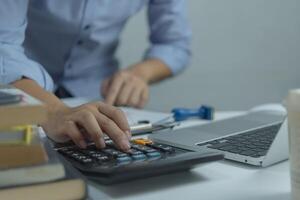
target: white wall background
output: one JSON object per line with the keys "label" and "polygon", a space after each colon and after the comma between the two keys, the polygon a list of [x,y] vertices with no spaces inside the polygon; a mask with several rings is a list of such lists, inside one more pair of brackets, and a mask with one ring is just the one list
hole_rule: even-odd
{"label": "white wall background", "polygon": [[[300,0],[187,0],[188,6],[190,23],[193,31],[193,42],[192,47],[193,59],[189,68],[181,75],[151,87],[151,98],[147,108],[157,110],[167,111],[176,106],[194,107],[204,103],[213,105],[219,109],[246,109],[259,104],[271,102],[281,102],[289,88],[300,87]],[[148,44],[147,38],[148,34],[145,12],[143,11],[129,21],[122,36],[122,42],[118,54],[122,65],[126,66],[140,60]]]}

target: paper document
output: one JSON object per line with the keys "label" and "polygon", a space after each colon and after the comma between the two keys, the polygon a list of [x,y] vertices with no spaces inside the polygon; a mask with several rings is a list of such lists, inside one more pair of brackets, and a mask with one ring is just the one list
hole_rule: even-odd
{"label": "paper document", "polygon": [[[161,120],[168,117],[172,116],[172,114],[170,113],[157,112],[145,110],[131,108],[125,107],[120,107],[125,113],[126,116],[130,126],[138,124],[139,121],[148,121],[151,123],[153,123]],[[85,103],[87,103],[91,101],[91,99],[85,98],[68,98],[63,100],[66,104],[72,107],[77,106],[79,106]]]}
{"label": "paper document", "polygon": [[170,113],[156,112],[145,110],[136,109],[132,108],[122,107],[121,108],[124,112],[126,116],[130,126],[138,124],[139,121],[147,121],[151,123],[154,123],[171,116],[173,115]]}

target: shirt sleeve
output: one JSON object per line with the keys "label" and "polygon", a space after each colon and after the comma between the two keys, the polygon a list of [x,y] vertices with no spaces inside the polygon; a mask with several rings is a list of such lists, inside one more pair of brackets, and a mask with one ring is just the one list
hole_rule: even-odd
{"label": "shirt sleeve", "polygon": [[23,44],[25,37],[25,32],[27,24],[27,16],[28,0],[2,0],[0,8],[0,83],[5,84],[9,84],[24,77],[31,79],[35,81],[42,87],[47,90],[53,90],[53,81],[49,75],[43,67],[35,61],[31,60],[25,55],[24,51]]}
{"label": "shirt sleeve", "polygon": [[151,45],[147,51],[146,50],[145,59],[152,58],[160,59],[162,61],[169,67],[174,75],[178,73],[184,69],[188,64],[191,57],[190,45],[191,35],[191,31],[188,22],[186,14],[186,0],[150,0],[148,10],[148,17],[150,32],[150,39]]}

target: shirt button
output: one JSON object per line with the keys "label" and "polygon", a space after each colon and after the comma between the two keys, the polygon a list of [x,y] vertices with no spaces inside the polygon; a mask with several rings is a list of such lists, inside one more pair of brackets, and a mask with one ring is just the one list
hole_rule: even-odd
{"label": "shirt button", "polygon": [[90,29],[91,26],[90,25],[86,25],[85,27],[84,25],[84,30],[86,30]]}
{"label": "shirt button", "polygon": [[82,40],[78,40],[77,43],[77,45],[82,45],[83,43],[83,41]]}
{"label": "shirt button", "polygon": [[71,63],[70,65],[69,63],[67,66],[68,69],[71,69],[72,67]]}

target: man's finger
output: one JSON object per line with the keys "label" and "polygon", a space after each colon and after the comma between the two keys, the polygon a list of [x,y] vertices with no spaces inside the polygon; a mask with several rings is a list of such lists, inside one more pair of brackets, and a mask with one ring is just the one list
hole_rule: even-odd
{"label": "man's finger", "polygon": [[99,114],[98,117],[98,122],[101,126],[101,127],[105,132],[114,142],[118,148],[124,151],[128,151],[130,148],[130,146],[128,138],[126,134],[116,125],[114,121],[113,121],[107,117],[101,114]]}
{"label": "man's finger", "polygon": [[78,113],[76,116],[76,122],[80,124],[86,131],[91,138],[95,144],[97,148],[104,148],[105,146],[105,144],[102,131],[95,117],[91,112],[87,111],[81,111],[79,115]]}
{"label": "man's finger", "polygon": [[130,98],[130,96],[134,89],[134,85],[130,84],[132,83],[126,83],[128,84],[124,84],[121,90],[120,90],[118,95],[117,96],[116,101],[116,105],[121,106],[129,105],[128,104],[128,102]]}
{"label": "man's finger", "polygon": [[67,121],[65,127],[66,133],[73,142],[78,146],[82,148],[86,148],[87,145],[82,134],[79,130],[75,123],[72,121]]}
{"label": "man's finger", "polygon": [[123,87],[124,81],[121,76],[118,76],[118,75],[114,77],[108,89],[107,94],[105,100],[105,102],[109,104],[110,105],[114,105],[118,94],[121,89],[122,85]]}
{"label": "man's finger", "polygon": [[143,88],[141,87],[136,87],[132,92],[130,96],[130,98],[128,102],[129,105],[134,107],[138,107],[140,100],[140,99],[142,95]]}
{"label": "man's finger", "polygon": [[122,131],[126,132],[130,132],[130,130],[128,122],[126,117],[123,111],[120,109],[113,106],[108,105],[101,102],[98,102],[98,108],[99,112],[104,114],[106,116],[112,120],[119,126]]}
{"label": "man's finger", "polygon": [[145,106],[149,98],[149,92],[147,88],[143,90],[140,97],[138,105],[139,109],[140,108],[146,107]]}

